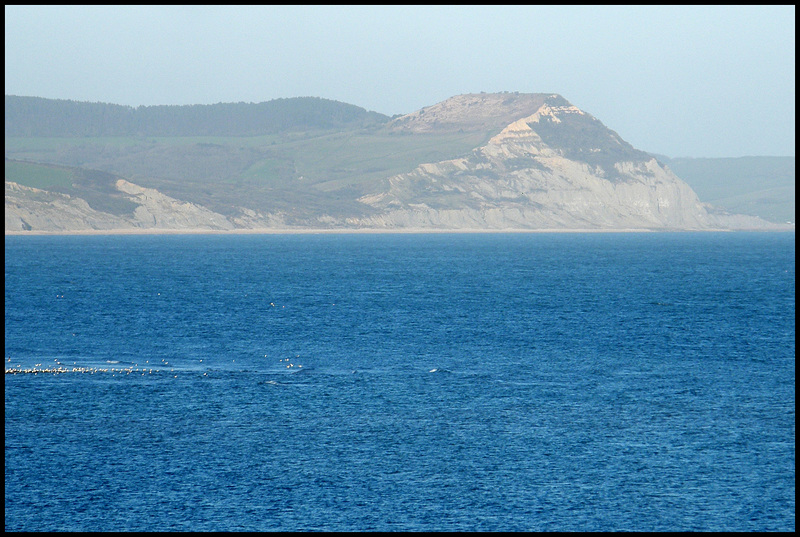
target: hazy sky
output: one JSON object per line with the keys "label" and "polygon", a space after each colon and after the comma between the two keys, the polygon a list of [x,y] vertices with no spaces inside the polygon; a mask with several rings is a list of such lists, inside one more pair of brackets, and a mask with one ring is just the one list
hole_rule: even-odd
{"label": "hazy sky", "polygon": [[558,93],[614,130],[636,148],[673,157],[733,157],[749,155],[795,156],[795,6],[529,6],[5,6],[5,94],[138,105],[268,101],[277,98],[313,96],[342,101],[389,115],[408,113],[462,93],[511,91]]}

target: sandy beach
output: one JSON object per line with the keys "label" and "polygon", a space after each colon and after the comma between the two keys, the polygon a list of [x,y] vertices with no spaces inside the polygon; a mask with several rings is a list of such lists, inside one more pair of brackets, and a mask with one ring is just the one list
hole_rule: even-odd
{"label": "sandy beach", "polygon": [[196,229],[150,229],[128,229],[53,231],[34,230],[30,231],[6,230],[5,236],[82,235],[216,235],[303,234],[434,234],[457,233],[649,233],[658,231],[651,229],[448,229],[426,228],[401,228],[389,229],[367,228],[343,228],[339,229],[321,228],[268,228],[224,230]]}

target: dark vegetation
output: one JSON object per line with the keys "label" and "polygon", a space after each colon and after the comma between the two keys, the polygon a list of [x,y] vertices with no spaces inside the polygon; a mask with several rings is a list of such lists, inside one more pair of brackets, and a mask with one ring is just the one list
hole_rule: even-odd
{"label": "dark vegetation", "polygon": [[646,162],[652,158],[649,154],[636,149],[622,139],[613,131],[604,126],[600,121],[588,115],[571,113],[559,115],[560,123],[545,115],[533,128],[546,144],[561,149],[566,158],[602,168],[609,180],[620,178],[619,172],[615,169],[614,164],[621,161]]}
{"label": "dark vegetation", "polygon": [[345,103],[313,97],[280,99],[259,103],[222,103],[210,105],[163,106],[146,106],[134,107],[103,103],[92,103],[5,95],[5,137],[95,137],[118,136],[258,136],[296,130],[317,129],[334,129],[379,126],[390,120],[387,116]]}
{"label": "dark vegetation", "polygon": [[128,199],[114,187],[120,177],[102,171],[55,165],[16,161],[5,158],[5,176],[6,180],[52,192],[60,193],[81,198],[87,202],[92,209],[116,215],[131,215],[138,205]]}

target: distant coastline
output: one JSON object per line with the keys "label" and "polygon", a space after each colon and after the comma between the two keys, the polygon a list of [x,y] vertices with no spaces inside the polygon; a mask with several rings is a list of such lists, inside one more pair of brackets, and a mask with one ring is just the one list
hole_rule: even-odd
{"label": "distant coastline", "polygon": [[286,235],[303,234],[398,234],[485,233],[580,233],[603,232],[619,233],[636,232],[654,232],[654,230],[642,229],[494,229],[447,229],[425,228],[399,228],[389,229],[367,228],[344,228],[340,229],[320,228],[310,228],[306,229],[294,228],[261,228],[254,229],[217,230],[201,229],[130,229],[96,230],[50,231],[5,231],[6,236],[13,235],[17,236],[32,235],[42,236],[47,235],[172,235],[271,235],[282,234]]}
{"label": "distant coastline", "polygon": [[[404,116],[389,118],[343,103],[314,98],[298,98],[264,103],[131,109],[116,105],[6,96],[6,229],[13,233],[52,230],[80,230],[78,234],[104,234],[225,233],[433,233],[686,231],[713,230],[772,230],[794,219],[795,157],[754,157],[730,159],[670,159],[638,150],[605,125],[558,94],[501,92],[457,95]],[[682,169],[691,180],[676,175],[672,168]]]}
{"label": "distant coastline", "polygon": [[[463,234],[473,233],[486,234],[511,233],[644,233],[677,232],[685,233],[698,232],[730,232],[734,230],[717,229],[711,230],[667,230],[645,229],[451,229],[429,228],[398,228],[390,229],[368,228],[351,228],[347,229],[313,228],[304,229],[298,228],[261,228],[259,229],[213,230],[205,229],[124,229],[102,230],[44,231],[12,231],[6,230],[5,236],[59,236],[82,235],[284,235],[307,234]],[[794,225],[764,230],[760,229],[751,231],[758,232],[795,232]]]}

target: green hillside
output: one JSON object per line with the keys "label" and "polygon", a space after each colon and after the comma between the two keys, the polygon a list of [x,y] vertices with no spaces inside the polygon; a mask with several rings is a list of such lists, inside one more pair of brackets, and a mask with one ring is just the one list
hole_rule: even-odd
{"label": "green hillside", "polygon": [[758,156],[734,158],[693,158],[661,159],[680,177],[690,185],[702,201],[721,207],[731,212],[759,216],[767,220],[779,223],[795,220],[795,157],[777,157]]}
{"label": "green hillside", "polygon": [[119,177],[102,171],[40,163],[17,161],[5,158],[5,180],[14,182],[21,185],[83,198],[93,209],[100,211],[118,215],[130,214],[136,209],[137,205],[129,200],[116,189],[115,185]]}
{"label": "green hillside", "polygon": [[[263,211],[300,210],[310,214],[325,206],[332,212],[358,213],[368,209],[354,200],[378,187],[384,178],[411,170],[419,164],[460,156],[486,141],[488,133],[461,133],[414,135],[395,134],[383,128],[390,118],[355,106],[318,98],[279,99],[259,104],[238,103],[189,106],[129,107],[100,103],[81,103],[72,101],[6,96],[6,125],[5,152],[7,159],[102,171],[225,214],[237,213],[239,206]],[[51,186],[31,172],[27,178],[20,170],[11,174],[23,184],[69,192],[77,188],[66,174]]]}
{"label": "green hillside", "polygon": [[5,162],[5,180],[17,183],[26,186],[46,190],[51,190],[55,188],[70,188],[75,179],[75,170],[62,166],[48,165],[10,160],[6,157]]}
{"label": "green hillside", "polygon": [[308,129],[346,129],[381,125],[390,120],[387,116],[345,103],[313,97],[280,99],[259,103],[222,103],[210,105],[161,106],[146,106],[134,107],[103,103],[95,103],[5,95],[5,137],[92,137],[115,136],[252,136]]}
{"label": "green hillside", "polygon": [[[309,213],[329,204],[333,211],[352,212],[366,210],[353,200],[381,186],[381,181],[393,175],[413,170],[419,163],[440,161],[463,155],[486,141],[490,133],[463,133],[407,135],[361,129],[357,131],[308,131],[256,137],[164,137],[34,138],[6,137],[6,156],[15,159],[97,170],[124,177],[137,184],[156,189],[169,196],[203,205],[223,214],[235,213],[237,207],[276,211],[298,206]],[[30,178],[20,183],[30,184]]]}

